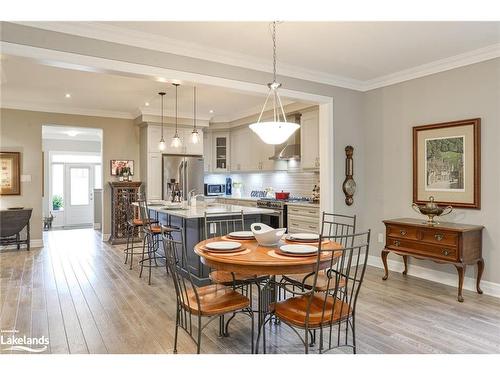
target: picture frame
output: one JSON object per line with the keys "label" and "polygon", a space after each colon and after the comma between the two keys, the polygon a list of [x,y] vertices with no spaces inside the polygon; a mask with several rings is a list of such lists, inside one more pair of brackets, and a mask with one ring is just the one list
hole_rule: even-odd
{"label": "picture frame", "polygon": [[481,123],[480,117],[471,119],[417,126],[413,127],[413,203],[423,204],[429,201],[429,197],[433,196],[436,203],[440,205],[449,205],[460,208],[480,209],[481,185],[481,133],[480,129]]}
{"label": "picture frame", "polygon": [[21,195],[20,172],[20,166],[21,152],[0,152],[0,195]]}
{"label": "picture frame", "polygon": [[119,172],[120,170],[125,167],[130,168],[130,173],[133,177],[134,173],[134,160],[110,160],[110,174],[113,176],[119,176],[119,173],[117,173],[117,171]]}

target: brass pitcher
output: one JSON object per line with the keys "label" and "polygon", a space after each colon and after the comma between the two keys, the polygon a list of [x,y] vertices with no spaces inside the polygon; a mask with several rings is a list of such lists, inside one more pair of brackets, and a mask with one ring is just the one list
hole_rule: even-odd
{"label": "brass pitcher", "polygon": [[443,207],[439,207],[435,202],[433,196],[429,196],[429,201],[424,205],[420,205],[420,206],[415,203],[412,204],[412,208],[417,212],[424,215],[428,216],[428,220],[425,222],[429,225],[435,225],[439,223],[434,220],[434,217],[438,216],[444,216],[450,214],[453,210],[452,206]]}

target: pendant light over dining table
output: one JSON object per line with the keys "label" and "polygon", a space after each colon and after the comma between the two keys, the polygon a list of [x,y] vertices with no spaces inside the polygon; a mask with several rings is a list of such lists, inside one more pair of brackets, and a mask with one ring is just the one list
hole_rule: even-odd
{"label": "pendant light over dining table", "polygon": [[[276,81],[276,20],[272,25],[273,57],[273,82],[268,83],[269,91],[264,104],[262,110],[256,123],[249,125],[250,129],[256,133],[264,143],[276,145],[284,143],[300,126],[298,124],[287,121],[281,100],[278,90],[282,85]],[[272,97],[273,105],[273,117],[272,121],[261,121],[263,115],[270,97]]]}
{"label": "pendant light over dining table", "polygon": [[163,134],[164,126],[163,122],[164,116],[164,97],[166,93],[164,92],[160,92],[158,93],[161,97],[161,138],[158,147],[160,151],[164,151],[166,147],[166,145]]}
{"label": "pendant light over dining table", "polygon": [[172,83],[175,87],[175,133],[173,137],[171,142],[171,146],[175,148],[179,148],[182,144],[181,140],[178,134],[178,89],[179,83]]}

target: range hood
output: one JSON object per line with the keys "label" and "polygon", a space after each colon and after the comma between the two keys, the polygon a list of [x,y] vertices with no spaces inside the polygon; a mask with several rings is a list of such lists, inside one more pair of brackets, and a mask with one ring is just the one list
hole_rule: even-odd
{"label": "range hood", "polygon": [[[300,128],[292,135],[286,143],[279,145],[275,145],[275,154],[268,159],[270,160],[280,161],[295,160],[300,160],[301,156],[300,137]],[[292,121],[300,125],[300,114],[295,114]]]}
{"label": "range hood", "polygon": [[273,156],[268,159],[271,160],[300,160],[300,144],[296,144],[280,145],[277,147],[281,147],[281,150],[277,152]]}

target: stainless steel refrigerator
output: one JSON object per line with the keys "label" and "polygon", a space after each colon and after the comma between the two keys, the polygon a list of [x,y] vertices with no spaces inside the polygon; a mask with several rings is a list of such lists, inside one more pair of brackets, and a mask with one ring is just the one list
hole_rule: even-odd
{"label": "stainless steel refrigerator", "polygon": [[203,157],[199,156],[189,156],[165,154],[164,153],[162,161],[163,170],[162,181],[163,200],[170,200],[171,196],[171,192],[169,189],[169,183],[174,181],[179,183],[179,188],[182,193],[183,200],[188,200],[188,193],[194,189],[195,194],[203,194],[204,190],[204,168]]}

